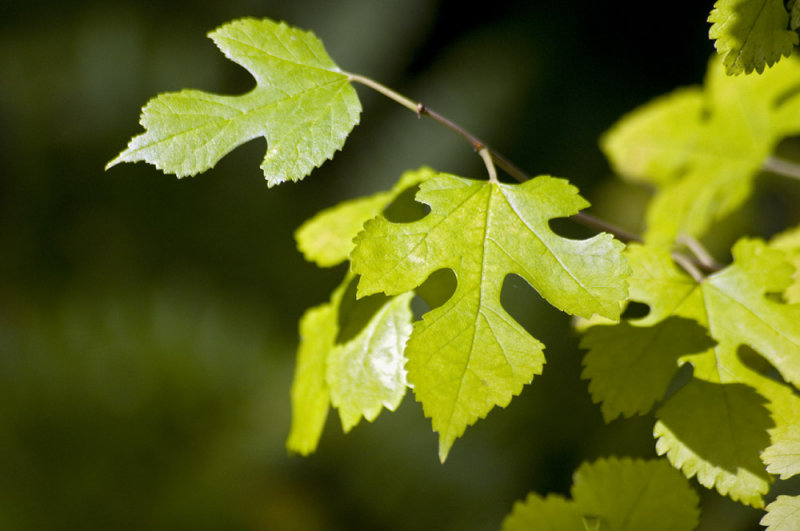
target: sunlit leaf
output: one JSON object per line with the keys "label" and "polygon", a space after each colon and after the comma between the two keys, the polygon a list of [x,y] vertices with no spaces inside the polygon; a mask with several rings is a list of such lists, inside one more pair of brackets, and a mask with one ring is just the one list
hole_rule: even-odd
{"label": "sunlit leaf", "polygon": [[266,19],[246,18],[227,23],[208,35],[227,57],[247,69],[256,80],[257,86],[247,94],[232,96],[215,94],[194,90],[163,94],[153,99],[143,108],[140,122],[146,131],[132,139],[126,149],[110,163],[145,161],[179,177],[194,175],[212,167],[225,155],[239,145],[258,137],[265,137],[269,147],[261,166],[269,187],[283,182],[300,180],[340,149],[349,133],[358,122],[361,106],[347,74],[341,71],[328,56],[321,43],[313,34]]}
{"label": "sunlit leaf", "polygon": [[800,496],[793,496],[779,495],[776,500],[768,505],[766,509],[767,513],[760,521],[761,526],[766,526],[766,531],[796,531],[798,528],[798,522],[800,522]]}
{"label": "sunlit leaf", "polygon": [[287,443],[287,449],[306,455],[315,450],[321,436],[329,405],[333,404],[338,409],[344,430],[349,432],[363,417],[372,422],[384,407],[393,411],[399,406],[407,387],[404,351],[405,344],[411,332],[412,315],[409,306],[412,293],[396,297],[376,296],[367,301],[354,301],[354,277],[348,274],[344,281],[334,292],[329,302],[307,311],[300,323],[300,342],[294,379],[292,386],[292,424]]}
{"label": "sunlit leaf", "polygon": [[798,35],[788,28],[788,16],[783,0],[717,0],[708,19],[712,24],[709,33],[710,38],[715,40],[715,46],[723,61],[727,74],[734,75],[756,71],[761,74],[766,67],[773,65],[783,56],[790,56],[793,46],[798,43]]}
{"label": "sunlit leaf", "polygon": [[782,61],[758,76],[726,76],[720,60],[713,60],[710,64],[704,88],[683,88],[645,104],[622,118],[602,138],[601,145],[616,172],[626,179],[651,184],[656,187],[656,193],[647,213],[647,241],[653,243],[671,243],[680,232],[696,236],[704,234],[714,222],[741,205],[751,194],[753,180],[779,141],[800,131],[800,61],[795,57]]}
{"label": "sunlit leaf", "polygon": [[405,172],[396,185],[389,192],[381,192],[370,196],[347,201],[320,212],[300,226],[295,233],[298,248],[307,260],[312,261],[323,267],[334,266],[346,260],[354,245],[353,240],[362,228],[364,223],[380,213],[405,190],[426,180],[436,174],[430,168]]}
{"label": "sunlit leaf", "polygon": [[[679,336],[660,336],[657,347],[650,343],[640,345],[640,356],[659,356],[660,385],[683,363],[691,363],[694,377],[665,402],[656,413],[658,421],[653,431],[658,440],[656,448],[689,477],[696,476],[699,482],[744,503],[760,507],[770,481],[760,455],[774,456],[776,469],[785,470],[780,459],[781,444],[791,444],[790,427],[800,423],[800,401],[790,388],[755,370],[742,357],[741,348],[751,348],[774,368],[787,381],[797,386],[800,378],[800,305],[785,304],[770,297],[770,293],[781,292],[789,283],[792,270],[783,253],[754,240],[742,240],[733,247],[734,264],[698,283],[674,265],[668,252],[660,249],[631,245],[627,254],[634,273],[629,278],[631,298],[649,305],[650,313],[643,320],[631,322],[631,326],[657,326],[677,317],[693,321],[707,330],[715,344],[697,353],[688,353],[684,344],[687,338]],[[606,358],[622,372],[628,369],[624,361],[636,355],[620,350],[631,339],[610,331],[620,325],[592,327],[584,340],[592,349],[592,356]],[[631,396],[636,403],[651,403],[655,395],[635,378],[626,378],[618,374],[614,382],[618,388],[611,390],[607,374],[598,384],[603,391],[598,397],[613,400],[619,395]]]}
{"label": "sunlit leaf", "polygon": [[417,321],[407,347],[409,378],[417,397],[440,436],[440,456],[443,460],[456,437],[496,405],[504,406],[538,373],[544,362],[541,343],[534,339],[500,306],[502,282],[509,273],[521,276],[553,305],[569,313],[589,317],[595,314],[618,319],[621,301],[625,298],[627,266],[621,254],[622,245],[606,233],[587,240],[570,240],[556,235],[547,224],[551,218],[570,216],[588,205],[566,181],[542,176],[518,186],[475,181],[443,174],[422,183],[416,200],[431,206],[431,212],[418,222],[392,223],[380,216],[367,223],[351,256],[353,270],[360,275],[359,296],[382,292],[392,295],[414,289],[438,269],[453,269],[458,284],[452,298]]}

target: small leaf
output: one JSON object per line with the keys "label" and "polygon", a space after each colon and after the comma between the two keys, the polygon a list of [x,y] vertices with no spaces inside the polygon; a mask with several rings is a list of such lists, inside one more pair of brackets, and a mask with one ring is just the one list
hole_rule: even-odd
{"label": "small leaf", "polygon": [[246,68],[255,78],[257,86],[246,95],[226,96],[191,90],[163,94],[153,99],[143,108],[140,121],[147,131],[132,139],[126,149],[107,166],[112,166],[121,162],[145,161],[168,173],[182,177],[196,174],[212,167],[225,155],[236,147],[259,136],[266,137],[269,147],[261,166],[269,186],[302,179],[342,147],[348,134],[358,122],[361,106],[347,75],[332,62],[320,42],[313,34],[266,19],[259,20],[246,18],[226,24],[208,35],[228,58]]}
{"label": "small leaf", "polygon": [[761,519],[760,524],[767,527],[766,531],[797,531],[800,520],[800,496],[793,496],[779,495],[774,502],[770,503],[766,508],[767,514]]}
{"label": "small leaf", "polygon": [[335,309],[329,303],[309,309],[302,317],[300,323],[300,345],[298,351],[295,374],[291,390],[292,418],[290,433],[287,440],[287,449],[305,456],[315,451],[323,430],[330,402],[330,395],[325,375],[327,357],[337,335]]}
{"label": "small leaf", "polygon": [[367,223],[351,256],[353,271],[361,275],[358,290],[360,296],[378,292],[397,294],[416,288],[438,269],[451,269],[456,273],[457,285],[452,298],[417,321],[407,347],[409,378],[417,397],[440,436],[440,457],[443,461],[454,440],[462,434],[466,427],[485,415],[496,405],[504,406],[539,372],[544,362],[541,343],[534,339],[500,306],[500,293],[505,275],[519,274],[552,304],[570,313],[589,317],[596,313],[614,319],[619,318],[620,304],[626,295],[627,264],[621,254],[622,245],[606,233],[587,240],[568,240],[557,235],[547,226],[550,219],[574,214],[587,204],[566,181],[542,176],[518,186],[475,181],[442,174],[423,183],[416,199],[431,206],[431,212],[418,222],[395,224],[380,216]]}
{"label": "small leaf", "polygon": [[575,503],[558,495],[548,495],[545,499],[536,494],[530,493],[524,502],[516,502],[511,513],[503,520],[502,531],[586,531],[583,518],[579,512]]}
{"label": "small leaf", "polygon": [[322,211],[301,225],[295,233],[298,248],[307,260],[314,262],[321,267],[328,267],[336,265],[346,260],[354,246],[353,239],[361,230],[365,222],[379,214],[405,190],[426,180],[436,174],[429,167],[403,173],[397,184],[389,192],[381,192],[374,195],[343,202],[331,208]]}
{"label": "small leaf", "polygon": [[717,0],[708,19],[712,24],[708,36],[715,41],[717,52],[722,56],[727,75],[735,75],[757,71],[760,75],[765,68],[774,64],[783,56],[789,57],[792,47],[798,43],[798,34],[788,29],[788,16],[782,0]]}
{"label": "small leaf", "polygon": [[307,311],[300,323],[300,342],[294,380],[292,386],[292,423],[287,445],[288,450],[306,455],[314,451],[321,436],[329,403],[338,408],[345,433],[353,428],[363,415],[370,422],[377,417],[382,407],[395,410],[403,398],[407,384],[403,349],[410,333],[412,316],[409,305],[412,292],[398,297],[377,296],[366,305],[354,300],[354,275],[348,274],[341,285],[334,291],[329,302]]}
{"label": "small leaf", "polygon": [[698,522],[699,512],[697,508],[698,497],[683,477],[662,460],[621,459],[611,458],[582,464],[575,474],[573,486],[571,490],[573,499],[583,515],[595,517],[605,525],[601,528],[616,531],[635,531],[639,530],[658,531],[677,531],[694,529]]}
{"label": "small leaf", "polygon": [[409,292],[389,299],[372,317],[361,332],[356,337],[344,344],[338,345],[329,353],[326,377],[333,405],[338,408],[344,431],[348,432],[357,424],[362,416],[371,422],[377,417],[383,406],[393,412],[399,405],[407,389],[404,349],[412,328],[411,322],[413,317],[409,304],[414,292]]}

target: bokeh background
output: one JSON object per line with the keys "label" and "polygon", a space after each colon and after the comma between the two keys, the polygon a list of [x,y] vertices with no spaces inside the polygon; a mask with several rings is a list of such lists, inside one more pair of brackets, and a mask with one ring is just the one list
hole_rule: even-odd
{"label": "bokeh background", "polygon": [[[457,441],[445,465],[438,463],[435,435],[410,394],[398,410],[343,435],[336,414],[331,414],[318,452],[307,458],[288,455],[283,444],[289,428],[289,394],[297,340],[296,323],[305,308],[325,301],[345,270],[318,270],[295,251],[292,231],[322,207],[389,187],[404,169],[425,166],[481,178],[483,165],[467,144],[437,125],[359,87],[365,114],[342,152],[303,182],[267,189],[258,166],[265,148],[263,139],[242,146],[204,175],[180,181],[143,164],[103,168],[138,131],[139,108],[156,93],[190,87],[225,93],[243,93],[253,85],[245,71],[224,59],[204,34],[222,23],[241,16],[269,16],[316,32],[340,67],[378,79],[463,124],[529,172],[569,177],[594,204],[593,212],[637,231],[647,193],[615,182],[597,146],[597,137],[624,112],[677,86],[700,83],[712,49],[705,20],[712,2],[671,2],[654,14],[637,2],[494,1],[475,5],[450,0],[142,1],[0,1],[0,530],[472,530],[497,529],[513,503],[531,491],[568,493],[573,471],[583,460],[612,455],[654,456],[651,415],[605,425],[579,377],[581,353],[566,317],[542,303],[531,289],[512,283],[503,298],[518,319],[548,345],[546,370],[507,409],[497,409]],[[797,220],[798,186],[763,175],[757,195],[706,242],[722,261],[734,234],[768,235]],[[699,488],[705,502],[702,529],[756,529],[760,514]]]}

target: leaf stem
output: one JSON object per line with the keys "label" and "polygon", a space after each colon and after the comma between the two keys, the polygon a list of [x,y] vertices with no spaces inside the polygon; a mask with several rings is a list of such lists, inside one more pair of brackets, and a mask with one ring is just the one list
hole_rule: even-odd
{"label": "leaf stem", "polygon": [[705,276],[697,267],[693,260],[680,252],[672,252],[671,255],[673,261],[686,271],[693,279],[699,283],[701,283],[705,280]]}
{"label": "leaf stem", "polygon": [[769,156],[764,162],[762,166],[764,170],[787,177],[795,179],[800,179],[800,164],[795,162],[791,161],[775,156]]}
{"label": "leaf stem", "polygon": [[689,235],[682,234],[677,237],[677,242],[685,245],[694,256],[702,267],[709,272],[714,272],[719,271],[723,267],[720,263],[716,261],[700,242],[695,238]]}
{"label": "leaf stem", "polygon": [[496,170],[492,156],[487,148],[483,147],[478,152],[485,164],[489,175],[489,181],[492,183],[498,183],[497,174]]}

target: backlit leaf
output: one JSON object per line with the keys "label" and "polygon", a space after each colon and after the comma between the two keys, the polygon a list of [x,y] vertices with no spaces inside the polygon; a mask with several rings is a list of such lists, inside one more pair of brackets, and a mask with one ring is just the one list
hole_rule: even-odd
{"label": "backlit leaf", "polygon": [[800,60],[794,57],[780,62],[759,76],[726,77],[720,60],[713,60],[710,64],[704,88],[684,88],[645,104],[622,118],[602,137],[601,146],[616,172],[626,179],[652,184],[656,187],[656,194],[647,212],[647,242],[670,244],[679,233],[702,236],[714,222],[737,208],[751,193],[753,180],[781,138],[800,133]]}
{"label": "backlit leaf", "polygon": [[363,417],[370,421],[375,419],[383,407],[394,411],[399,405],[407,388],[404,348],[411,331],[412,316],[409,305],[413,292],[396,297],[375,296],[363,301],[355,301],[354,277],[348,274],[344,281],[333,293],[330,302],[308,310],[300,322],[300,338],[295,375],[292,387],[292,424],[287,444],[288,450],[307,455],[315,450],[321,436],[328,408],[331,403],[338,408],[344,431],[352,429]]}
{"label": "backlit leaf", "polygon": [[798,522],[800,522],[800,496],[793,496],[779,495],[776,500],[768,505],[766,509],[767,513],[760,521],[761,526],[766,526],[766,531],[796,531],[798,528]]}
{"label": "backlit leaf", "polygon": [[709,33],[710,38],[715,40],[715,46],[722,59],[728,76],[756,71],[761,74],[766,67],[773,65],[783,56],[790,56],[793,46],[798,43],[798,35],[788,28],[788,16],[783,0],[717,0],[708,19],[712,24]]}
{"label": "backlit leaf", "polygon": [[225,155],[239,145],[258,137],[266,137],[268,149],[261,166],[269,187],[283,182],[300,180],[340,149],[349,133],[358,122],[361,106],[347,74],[341,71],[328,56],[321,43],[313,34],[266,19],[246,18],[227,23],[208,35],[227,57],[247,69],[256,80],[257,86],[247,94],[232,96],[191,90],[162,94],[144,105],[140,121],[146,131],[132,139],[126,149],[110,163],[145,161],[179,177],[194,175],[212,167]]}
{"label": "backlit leaf", "polygon": [[[670,364],[691,363],[694,377],[665,402],[656,413],[658,421],[654,429],[658,454],[664,454],[689,477],[696,476],[700,483],[732,498],[757,507],[763,506],[762,496],[767,492],[770,480],[761,457],[773,455],[775,472],[786,472],[780,445],[791,444],[791,427],[800,424],[800,401],[790,388],[758,372],[745,361],[742,349],[752,349],[772,365],[785,380],[797,386],[800,378],[800,305],[788,305],[775,300],[768,294],[782,291],[789,283],[792,270],[783,253],[754,240],[742,240],[733,247],[734,264],[698,283],[676,268],[667,251],[636,245],[629,246],[628,256],[633,272],[629,279],[631,298],[649,305],[650,313],[643,320],[631,322],[630,326],[658,325],[676,317],[694,321],[705,329],[716,344],[700,352],[689,354],[683,344],[687,338],[661,336],[659,347],[649,353],[646,344],[642,356],[660,356],[659,369],[666,376]],[[621,370],[625,370],[624,361],[634,355],[620,352],[626,341],[619,330],[615,336],[612,330],[624,325],[597,326],[590,329],[584,342],[592,348],[590,355],[616,360]],[[634,396],[639,403],[651,402],[655,396],[635,379],[617,376],[615,391],[608,390],[609,384],[603,384],[604,393],[601,397]],[[608,337],[617,341],[601,341]]]}
{"label": "backlit leaf", "polygon": [[500,294],[503,282],[508,273],[520,275],[553,305],[569,313],[589,317],[596,314],[617,320],[626,292],[625,276],[629,270],[621,253],[622,244],[605,233],[586,240],[570,240],[556,235],[547,224],[553,218],[570,216],[587,205],[574,188],[558,178],[538,177],[519,186],[476,181],[443,174],[423,182],[416,200],[431,206],[431,212],[418,222],[393,224],[380,215],[366,224],[351,256],[353,270],[362,276],[358,286],[359,296],[382,292],[393,295],[416,288],[438,269],[451,269],[457,277],[457,287],[451,298],[417,322],[407,348],[409,378],[415,393],[440,436],[440,458],[444,460],[454,440],[495,405],[505,406],[540,371],[544,362],[541,343],[534,339],[500,306]]}
{"label": "backlit leaf", "polygon": [[323,267],[334,266],[346,260],[354,245],[352,241],[361,230],[365,222],[379,214],[400,194],[407,189],[435,175],[430,168],[423,168],[404,173],[398,183],[389,192],[381,192],[370,196],[347,201],[320,212],[300,226],[295,233],[298,248],[307,260],[312,261]]}

